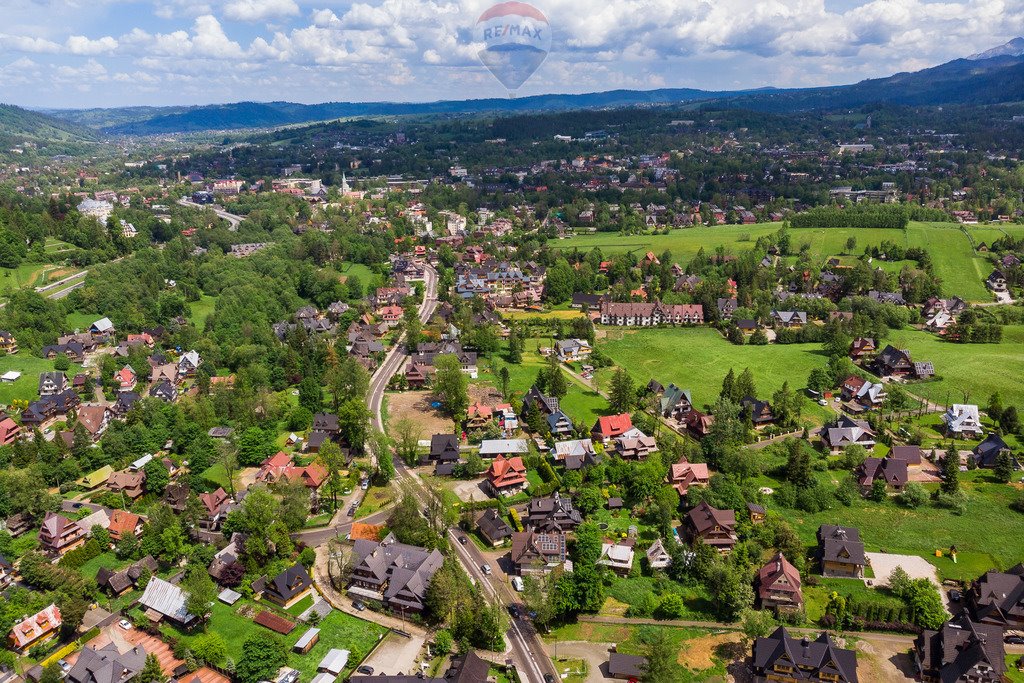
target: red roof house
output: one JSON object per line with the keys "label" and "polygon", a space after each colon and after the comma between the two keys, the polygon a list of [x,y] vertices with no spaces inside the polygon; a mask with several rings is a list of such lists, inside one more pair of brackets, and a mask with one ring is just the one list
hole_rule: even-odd
{"label": "red roof house", "polygon": [[496,495],[512,495],[524,489],[527,483],[526,474],[526,468],[521,457],[517,456],[506,458],[499,454],[492,463],[486,474],[487,482]]}
{"label": "red roof house", "polygon": [[628,431],[633,428],[630,415],[623,412],[622,414],[600,417],[595,424],[591,432],[593,438],[605,441],[612,439]]}

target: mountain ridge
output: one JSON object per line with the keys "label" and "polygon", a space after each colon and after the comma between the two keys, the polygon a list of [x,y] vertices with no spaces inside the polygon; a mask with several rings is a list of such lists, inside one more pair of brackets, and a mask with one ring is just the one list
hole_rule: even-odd
{"label": "mountain ridge", "polygon": [[769,87],[735,91],[713,91],[689,88],[667,88],[652,90],[614,90],[580,94],[545,94],[512,99],[444,100],[415,103],[389,102],[330,102],[315,104],[284,102],[243,102],[185,107],[138,107],[57,111],[48,109],[48,114],[74,124],[88,126],[106,135],[151,135],[277,127],[359,116],[428,115],[555,111],[712,102],[722,105],[778,113],[815,109],[844,108],[876,103],[918,106],[932,106],[950,104],[994,104],[1024,100],[1024,38],[1016,38],[991,50],[914,72],[904,72],[847,85],[783,89]]}

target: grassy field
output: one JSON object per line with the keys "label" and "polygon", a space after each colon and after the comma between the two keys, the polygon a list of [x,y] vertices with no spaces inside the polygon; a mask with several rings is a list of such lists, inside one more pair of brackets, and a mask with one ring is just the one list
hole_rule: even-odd
{"label": "grassy field", "polygon": [[[967,512],[962,516],[928,504],[917,509],[907,509],[891,501],[880,503],[857,498],[850,507],[838,507],[818,513],[811,513],[773,506],[771,497],[767,502],[768,509],[777,512],[791,524],[810,549],[815,543],[815,534],[820,524],[841,524],[858,528],[867,551],[880,551],[921,556],[937,567],[943,579],[972,579],[991,568],[1006,569],[1021,561],[1024,556],[1024,537],[1018,532],[1024,516],[1008,508],[1019,492],[1016,488],[995,482],[989,471],[977,470],[961,474],[961,487],[968,496]],[[937,558],[934,551],[941,550],[945,554],[953,544],[959,553],[956,564],[946,557]],[[845,473],[832,471],[821,475],[836,480]],[[773,479],[764,478],[763,484],[772,487],[779,485]],[[933,490],[936,485],[928,484],[926,488]],[[984,529],[985,533],[979,534],[977,529]]]}
{"label": "grassy field", "polygon": [[691,391],[695,406],[711,405],[717,400],[723,380],[731,367],[738,376],[747,366],[753,371],[760,398],[767,399],[787,381],[795,392],[802,389],[812,368],[825,366],[826,357],[818,344],[771,345],[765,346],[738,346],[730,344],[717,331],[707,328],[660,328],[639,330],[610,329],[600,347],[617,365],[627,370],[638,384],[644,385],[653,377],[666,386],[671,382]]}
{"label": "grassy field", "polygon": [[212,314],[215,308],[217,297],[205,295],[202,295],[199,301],[190,303],[190,312],[188,318],[199,330],[203,329],[207,318]]}
{"label": "grassy field", "polygon": [[[369,653],[384,634],[385,628],[338,611],[332,611],[319,625],[321,632],[319,642],[306,654],[297,654],[291,649],[308,627],[301,623],[287,636],[282,637],[289,650],[288,665],[301,672],[301,682],[307,683],[315,676],[317,666],[330,649],[337,648],[350,650],[349,662],[342,679],[353,672],[355,668]],[[231,607],[218,601],[213,604],[207,630],[221,635],[227,644],[227,656],[237,662],[241,658],[243,643],[251,632],[263,628],[237,613],[243,606],[252,605],[257,613],[261,609],[258,604],[243,600]],[[172,627],[166,625],[161,628],[171,636],[186,641],[196,638],[198,634],[183,634]]]}
{"label": "grassy field", "polygon": [[[509,371],[511,391],[521,398],[530,388],[536,379],[539,370],[546,367],[547,360],[537,352],[538,346],[551,346],[550,339],[530,339],[526,341],[521,364],[515,365],[506,363],[502,360],[496,359],[494,368],[481,369],[480,380],[500,389],[499,367],[507,367]],[[608,414],[608,405],[606,400],[596,392],[580,383],[565,373],[569,391],[561,401],[561,408],[573,421],[591,425],[601,416]]]}
{"label": "grassy field", "polygon": [[[0,357],[0,374],[10,371],[18,371],[22,373],[21,377],[13,382],[0,382],[0,404],[8,405],[13,399],[20,399],[33,400],[38,398],[39,373],[55,370],[53,361],[35,356],[26,351],[20,351],[19,353]],[[70,378],[81,371],[81,366],[72,364],[66,374]]]}
{"label": "grassy field", "polygon": [[1024,325],[1004,326],[1003,341],[999,344],[957,344],[944,341],[934,334],[915,330],[893,331],[884,343],[909,349],[915,361],[932,361],[941,380],[911,385],[910,389],[913,393],[943,404],[947,402],[967,402],[985,405],[992,392],[998,391],[1005,405],[1024,405],[1024,387],[1019,380],[1024,374]]}
{"label": "grassy field", "polygon": [[[947,294],[956,294],[973,301],[991,301],[991,296],[982,283],[990,271],[988,261],[973,252],[970,241],[957,224],[911,222],[906,230],[871,228],[849,229],[822,229],[808,228],[790,229],[795,251],[805,243],[810,245],[811,254],[819,261],[842,254],[848,237],[852,236],[857,239],[856,253],[862,253],[865,246],[878,245],[885,240],[908,246],[925,246],[931,254],[937,276],[942,280]],[[675,230],[666,235],[640,236],[621,236],[616,233],[602,233],[577,236],[553,242],[554,248],[586,251],[598,247],[606,254],[653,251],[659,256],[668,249],[675,261],[685,265],[702,247],[707,253],[723,245],[728,253],[736,254],[750,249],[758,237],[774,233],[782,226],[778,222],[744,226],[706,226]],[[992,236],[986,231],[986,238]]]}
{"label": "grassy field", "polygon": [[73,312],[67,315],[65,328],[70,332],[76,330],[82,331],[87,330],[92,323],[104,317],[102,314],[89,312],[85,313]]}
{"label": "grassy field", "polygon": [[79,571],[83,576],[94,579],[101,568],[105,568],[117,571],[129,565],[131,560],[119,560],[113,552],[106,552],[88,561],[80,567]]}

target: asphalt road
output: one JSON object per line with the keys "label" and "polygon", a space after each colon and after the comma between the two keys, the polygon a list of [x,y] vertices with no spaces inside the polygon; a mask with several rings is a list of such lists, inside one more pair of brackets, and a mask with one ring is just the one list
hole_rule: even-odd
{"label": "asphalt road", "polygon": [[245,218],[225,211],[217,205],[205,204],[198,204],[186,198],[182,198],[178,202],[180,205],[198,209],[208,208],[212,209],[218,217],[228,221],[230,231],[236,231],[238,224]]}

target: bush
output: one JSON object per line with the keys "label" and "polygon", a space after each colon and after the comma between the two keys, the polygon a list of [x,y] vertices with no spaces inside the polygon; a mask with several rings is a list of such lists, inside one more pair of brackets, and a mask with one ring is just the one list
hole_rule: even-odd
{"label": "bush", "polygon": [[907,483],[907,485],[904,490],[897,495],[896,499],[899,504],[909,508],[917,508],[924,504],[928,499],[928,493],[921,485],[915,482]]}

